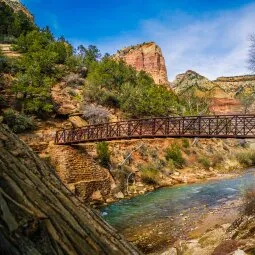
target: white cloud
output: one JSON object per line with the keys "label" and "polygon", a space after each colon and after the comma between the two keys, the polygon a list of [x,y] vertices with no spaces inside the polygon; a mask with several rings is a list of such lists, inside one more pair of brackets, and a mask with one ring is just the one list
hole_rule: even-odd
{"label": "white cloud", "polygon": [[[163,21],[153,20],[144,20],[138,30],[121,35],[116,38],[106,38],[98,44],[99,48],[104,52],[114,53],[118,49],[133,44],[141,43],[145,41],[154,41],[161,46],[165,58],[168,71],[169,79],[173,80],[176,75],[189,69],[195,70],[211,79],[222,76],[240,75],[250,73],[247,69],[247,58],[249,43],[248,38],[250,34],[255,32],[254,23],[255,25],[255,4],[250,4],[238,10],[227,11],[204,15],[198,18],[188,17],[185,23],[185,14],[169,14],[169,18],[167,18]],[[177,21],[180,16],[182,19],[182,26],[173,26],[172,23]]]}

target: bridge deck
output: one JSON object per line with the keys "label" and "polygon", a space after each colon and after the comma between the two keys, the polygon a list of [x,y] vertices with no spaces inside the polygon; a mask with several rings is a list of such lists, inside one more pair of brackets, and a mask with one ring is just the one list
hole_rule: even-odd
{"label": "bridge deck", "polygon": [[149,138],[178,137],[184,137],[223,138],[255,138],[255,115],[220,115],[218,116],[201,116],[179,117],[168,117],[144,119],[136,119],[132,120],[108,123],[104,123],[95,125],[90,125],[80,128],[60,130],[56,132],[55,144],[64,145],[90,142],[105,141],[126,139]]}

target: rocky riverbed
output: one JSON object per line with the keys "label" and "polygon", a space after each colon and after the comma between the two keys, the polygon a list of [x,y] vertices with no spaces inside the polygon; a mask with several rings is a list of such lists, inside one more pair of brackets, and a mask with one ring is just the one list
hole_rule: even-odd
{"label": "rocky riverbed", "polygon": [[[201,249],[201,245],[213,251],[223,238],[227,227],[238,218],[242,210],[242,206],[243,202],[242,195],[246,188],[250,187],[255,180],[254,171],[249,171],[239,176],[229,179],[213,180],[203,183],[187,185],[183,185],[170,188],[165,188],[128,200],[123,200],[119,202],[102,209],[102,214],[108,222],[114,226],[122,232],[126,238],[147,254],[162,254],[172,248],[184,251],[190,251],[190,254],[211,254],[209,253],[193,253],[193,250],[197,252]],[[205,237],[201,243],[200,238],[211,231],[211,237]],[[183,254],[189,254],[188,252]]]}

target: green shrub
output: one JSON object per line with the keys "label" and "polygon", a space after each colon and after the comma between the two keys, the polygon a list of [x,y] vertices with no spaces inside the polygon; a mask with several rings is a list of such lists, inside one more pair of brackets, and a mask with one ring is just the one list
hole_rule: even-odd
{"label": "green shrub", "polygon": [[252,151],[251,150],[242,152],[236,154],[236,157],[241,164],[247,166],[251,166],[255,165],[255,151]]}
{"label": "green shrub", "polygon": [[134,69],[121,61],[117,62],[110,58],[107,57],[98,62],[94,61],[90,67],[88,73],[85,91],[86,96],[89,101],[95,102],[104,106],[119,108],[130,117],[159,116],[165,116],[169,114],[173,114],[176,110],[177,103],[177,99],[176,95],[163,86],[157,86],[149,75],[144,72],[138,72]]}
{"label": "green shrub", "polygon": [[11,42],[15,36],[16,37],[17,37],[30,31],[34,29],[36,29],[36,27],[33,23],[32,19],[28,17],[27,16],[24,12],[20,10],[18,11],[13,11],[13,9],[8,5],[5,2],[1,1],[0,4],[0,12],[1,16],[0,27],[0,42],[6,42],[4,43]]}
{"label": "green shrub", "polygon": [[159,171],[151,166],[149,166],[147,167],[142,169],[141,172],[141,178],[143,182],[150,185],[154,185],[158,183],[159,173]]}
{"label": "green shrub", "polygon": [[110,164],[110,154],[109,150],[108,143],[104,141],[105,142],[102,142],[98,143],[96,148],[97,152],[97,156],[99,163],[102,167],[109,168]]}
{"label": "green shrub", "polygon": [[209,169],[211,165],[211,164],[208,158],[204,157],[200,157],[198,160],[199,163],[203,165],[206,169]]}
{"label": "green shrub", "polygon": [[8,104],[4,97],[0,95],[0,111],[2,107],[3,108],[4,108],[8,106]]}
{"label": "green shrub", "polygon": [[186,138],[185,137],[182,141],[182,143],[183,147],[187,149],[188,148],[190,148],[190,144],[188,139]]}
{"label": "green shrub", "polygon": [[185,162],[184,157],[183,159],[182,153],[180,148],[177,144],[173,144],[172,146],[167,149],[165,158],[169,161],[170,160],[172,160],[175,166],[175,167],[180,168],[182,168]]}
{"label": "green shrub", "polygon": [[211,163],[212,167],[215,167],[221,164],[224,160],[224,155],[223,157],[222,153],[219,152],[213,155]]}
{"label": "green shrub", "polygon": [[33,120],[29,117],[23,114],[19,114],[19,113],[11,109],[9,109],[3,113],[3,122],[8,125],[13,132],[17,133],[21,133],[25,131],[33,130],[35,127]]}

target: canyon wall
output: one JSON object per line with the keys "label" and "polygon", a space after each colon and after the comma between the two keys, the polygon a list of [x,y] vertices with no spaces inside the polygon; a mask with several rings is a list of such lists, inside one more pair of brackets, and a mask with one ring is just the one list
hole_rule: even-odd
{"label": "canyon wall", "polygon": [[[191,90],[195,90],[199,94],[203,96],[204,94],[210,95],[209,102],[210,100],[210,112],[217,114],[236,114],[244,112],[244,106],[240,99],[240,93],[249,90],[252,94],[255,90],[255,76],[249,75],[229,77],[220,77],[213,81],[212,81],[201,75],[191,70],[189,70],[182,74],[177,75],[175,80],[171,84],[174,91],[179,95],[184,95],[182,94],[188,92]],[[252,104],[249,108],[249,112],[254,112],[255,108],[255,104]]]}
{"label": "canyon wall", "polygon": [[120,60],[120,59],[124,61],[129,65],[133,67],[138,71],[142,70],[151,75],[154,80],[156,84],[169,84],[168,80],[166,67],[164,58],[160,47],[153,42],[149,42],[133,46],[131,46],[118,51],[118,53],[114,55],[114,59]]}
{"label": "canyon wall", "polygon": [[224,77],[220,77],[215,80],[214,82],[227,92],[230,93],[235,94],[243,87],[250,88],[254,90],[255,92],[255,75],[244,75],[242,76]]}

